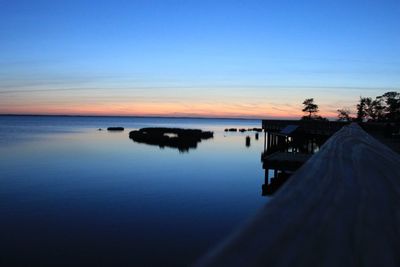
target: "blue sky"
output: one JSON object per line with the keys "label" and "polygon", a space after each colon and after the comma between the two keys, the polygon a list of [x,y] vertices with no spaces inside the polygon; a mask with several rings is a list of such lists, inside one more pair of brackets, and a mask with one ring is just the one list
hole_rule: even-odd
{"label": "blue sky", "polygon": [[142,1],[34,1],[0,0],[0,113],[42,113],[148,115],[260,116],[297,116],[303,98],[314,97],[324,114],[332,114],[337,108],[353,106],[360,95],[374,96],[400,88],[400,1]]}

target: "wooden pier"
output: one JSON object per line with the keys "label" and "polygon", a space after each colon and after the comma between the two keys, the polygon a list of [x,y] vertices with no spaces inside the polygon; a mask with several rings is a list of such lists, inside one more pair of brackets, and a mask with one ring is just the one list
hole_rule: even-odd
{"label": "wooden pier", "polygon": [[332,135],[346,125],[350,123],[346,122],[330,121],[308,120],[262,120],[262,128],[264,131],[278,133],[288,126],[295,126],[299,127],[295,130],[300,134],[311,135],[321,135],[330,136]]}
{"label": "wooden pier", "polygon": [[[305,125],[300,121],[285,121],[285,122],[273,120],[263,122],[264,134],[264,151],[261,156],[261,160],[265,171],[265,182],[262,186],[262,196],[269,196],[273,194],[289,179],[293,172],[302,166],[321,146],[330,136],[327,134],[332,134],[338,129],[331,125],[342,126],[342,124],[329,124],[329,122],[324,122],[320,123],[320,121],[313,122],[307,121]],[[319,125],[323,129],[321,125],[325,125],[325,129],[330,129],[330,132],[325,130],[323,134],[312,131],[315,125]]]}
{"label": "wooden pier", "polygon": [[299,169],[293,175],[259,212],[254,218],[199,261],[195,266],[400,266],[400,155],[384,145],[366,133],[357,124],[352,124],[335,133],[321,148],[319,152],[314,155]]}
{"label": "wooden pier", "polygon": [[262,120],[262,128],[264,131],[264,150],[268,153],[273,153],[277,151],[280,151],[286,147],[290,141],[292,148],[294,148],[301,153],[312,153],[314,147],[318,147],[324,143],[327,139],[343,127],[349,123],[345,122],[317,121],[297,120]]}
{"label": "wooden pier", "polygon": [[277,169],[296,170],[304,164],[312,155],[310,154],[297,153],[283,152],[274,152],[273,154],[269,155],[265,155],[263,159],[262,158],[263,164],[263,168],[266,169]]}

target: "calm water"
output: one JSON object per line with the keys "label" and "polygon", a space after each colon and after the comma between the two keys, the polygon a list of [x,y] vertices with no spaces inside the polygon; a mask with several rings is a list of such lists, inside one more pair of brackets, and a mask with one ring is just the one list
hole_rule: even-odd
{"label": "calm water", "polygon": [[[260,127],[261,121],[240,120],[88,117],[26,117],[0,116],[0,265],[54,265],[79,265],[182,266],[190,264],[256,212],[269,199],[261,196],[261,187],[264,177],[260,156],[263,149],[263,138],[255,140],[254,133],[225,133],[223,129],[229,127]],[[128,138],[129,130],[151,126],[194,128],[214,131],[214,138],[200,142],[197,148],[186,153],[179,153],[178,149],[164,148],[135,143]],[[110,126],[124,126],[126,131],[115,133],[96,130]],[[251,135],[251,147],[245,147],[245,135]]]}

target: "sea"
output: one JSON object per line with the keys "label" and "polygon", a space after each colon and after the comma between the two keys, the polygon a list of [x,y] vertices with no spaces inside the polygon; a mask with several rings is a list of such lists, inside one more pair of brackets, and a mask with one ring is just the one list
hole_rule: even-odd
{"label": "sea", "polygon": [[[265,176],[260,156],[264,148],[263,133],[257,141],[254,132],[225,132],[226,128],[261,128],[261,120],[233,119],[118,117],[51,116],[0,116],[0,266],[188,266],[226,239],[232,232],[246,223],[270,199],[261,194]],[[184,152],[174,148],[137,143],[129,138],[129,132],[145,127],[175,127],[214,131],[214,138],[200,141],[196,147]],[[124,127],[125,131],[115,132],[107,131],[107,127]],[[250,143],[246,143],[246,136],[250,136]]]}

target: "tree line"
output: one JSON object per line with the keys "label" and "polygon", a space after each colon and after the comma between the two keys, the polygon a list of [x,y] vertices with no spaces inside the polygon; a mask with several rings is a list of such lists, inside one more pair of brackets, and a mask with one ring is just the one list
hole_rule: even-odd
{"label": "tree line", "polygon": [[[350,109],[346,108],[338,109],[338,121],[357,121],[362,122],[362,121],[385,122],[400,122],[400,93],[394,91],[390,91],[378,96],[373,99],[370,97],[360,97],[359,102],[356,106],[356,117],[352,116]],[[319,109],[318,105],[314,103],[314,98],[304,99],[303,106],[305,107],[301,110],[306,114],[300,119],[305,120],[328,120],[318,115]]]}

